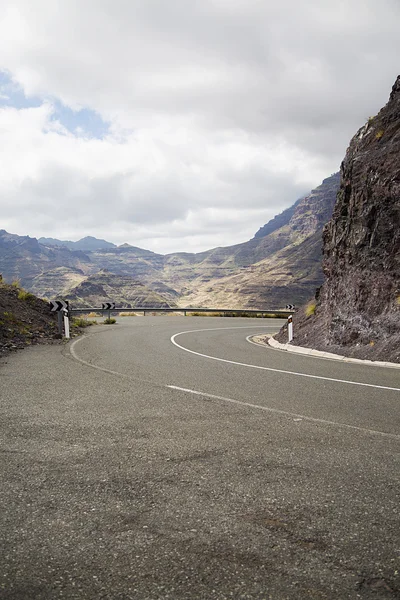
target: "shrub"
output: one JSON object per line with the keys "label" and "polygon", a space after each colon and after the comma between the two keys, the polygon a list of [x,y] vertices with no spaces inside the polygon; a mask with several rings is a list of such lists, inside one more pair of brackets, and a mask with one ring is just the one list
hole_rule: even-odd
{"label": "shrub", "polygon": [[19,289],[20,287],[20,280],[18,279],[14,279],[16,280],[12,281],[11,285],[16,288]]}
{"label": "shrub", "polygon": [[74,318],[72,319],[72,323],[74,326],[84,328],[98,323],[95,321],[89,321],[86,319],[82,317],[78,317],[80,318]]}
{"label": "shrub", "polygon": [[94,317],[100,317],[102,316],[98,313],[94,312],[89,312],[91,313],[87,314],[87,317],[93,318]]}
{"label": "shrub", "polygon": [[114,324],[116,323],[116,319],[114,318],[106,318],[103,322],[103,324]]}
{"label": "shrub", "polygon": [[382,138],[384,134],[384,131],[382,130],[380,130],[376,133],[375,138],[378,140]]}
{"label": "shrub", "polygon": [[311,302],[306,306],[305,313],[307,317],[309,317],[315,314],[316,310],[316,304],[315,302]]}
{"label": "shrub", "polygon": [[24,301],[29,301],[35,299],[35,296],[31,293],[27,291],[22,288],[20,288],[18,292],[18,299]]}

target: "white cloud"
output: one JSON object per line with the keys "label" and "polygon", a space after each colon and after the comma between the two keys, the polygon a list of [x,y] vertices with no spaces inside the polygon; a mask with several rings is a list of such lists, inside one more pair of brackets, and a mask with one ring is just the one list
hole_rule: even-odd
{"label": "white cloud", "polygon": [[[199,249],[238,242],[252,236],[260,226],[338,168],[350,138],[369,115],[377,111],[386,100],[397,73],[400,44],[397,28],[400,6],[396,0],[360,0],[332,3],[327,0],[304,3],[289,1],[282,5],[262,0],[205,0],[199,4],[180,0],[91,0],[57,3],[50,0],[3,0],[4,16],[0,24],[0,65],[28,95],[43,99],[39,108],[0,108],[0,204],[4,204],[2,226],[15,233],[76,239],[89,233],[118,243],[126,241],[160,251]],[[109,133],[101,139],[85,137],[85,126],[70,134],[55,107],[57,101],[73,109],[90,108],[110,123]]]}

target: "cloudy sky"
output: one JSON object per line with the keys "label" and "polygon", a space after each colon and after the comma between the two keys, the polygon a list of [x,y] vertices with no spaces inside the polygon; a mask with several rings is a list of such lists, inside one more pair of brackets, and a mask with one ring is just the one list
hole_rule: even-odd
{"label": "cloudy sky", "polygon": [[90,234],[119,244],[125,242],[159,252],[197,251],[251,239],[258,228],[338,169],[350,139],[366,119],[386,103],[393,83],[400,70],[400,0],[288,0],[281,2],[267,0],[4,0],[0,4],[0,228],[22,235],[55,237],[74,240]]}

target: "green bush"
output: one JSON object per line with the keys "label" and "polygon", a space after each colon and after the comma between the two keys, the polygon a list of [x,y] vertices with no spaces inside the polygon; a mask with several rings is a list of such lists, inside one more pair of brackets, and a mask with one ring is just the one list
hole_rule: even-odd
{"label": "green bush", "polygon": [[103,324],[114,324],[116,323],[116,319],[114,318],[106,318],[103,322]]}
{"label": "green bush", "polygon": [[72,319],[72,323],[74,326],[83,328],[91,326],[98,323],[96,322],[98,321],[89,321],[86,319],[82,317],[78,317],[80,318],[74,318]]}
{"label": "green bush", "polygon": [[18,292],[18,299],[23,301],[27,301],[34,300],[35,298],[35,296],[31,293],[27,291],[22,288],[20,288]]}

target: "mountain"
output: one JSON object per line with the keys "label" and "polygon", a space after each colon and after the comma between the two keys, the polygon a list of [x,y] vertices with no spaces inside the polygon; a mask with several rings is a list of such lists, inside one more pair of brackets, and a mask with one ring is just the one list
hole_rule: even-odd
{"label": "mountain", "polygon": [[316,297],[316,302],[308,314],[302,314],[296,327],[295,343],[302,345],[311,345],[363,357],[400,362],[400,75],[394,85],[388,102],[375,117],[371,118],[353,137],[341,166],[341,184],[332,218],[324,229],[323,242],[323,268],[325,280]]}
{"label": "mountain", "polygon": [[0,230],[0,270],[5,280],[11,282],[15,280],[20,280],[21,284],[27,289],[32,291],[33,281],[55,268],[59,267],[75,269],[79,269],[83,272],[89,272],[92,266],[91,261],[87,254],[80,251],[72,251],[64,247],[47,247],[40,244],[36,238],[32,238],[28,236],[20,236],[8,233],[4,230]]}
{"label": "mountain", "polygon": [[46,270],[32,279],[29,287],[30,291],[39,297],[43,298],[52,299],[66,295],[70,290],[86,279],[87,276],[82,269],[71,267],[64,267],[60,266],[50,270]]}
{"label": "mountain", "polygon": [[103,302],[111,301],[116,303],[117,307],[124,308],[147,307],[167,308],[175,305],[169,302],[162,296],[131,277],[129,276],[119,276],[107,271],[102,271],[86,278],[68,292],[64,297],[69,300],[71,304],[74,308],[85,307],[95,307],[100,308]]}
{"label": "mountain", "polygon": [[290,207],[284,210],[283,212],[276,216],[258,230],[254,237],[255,239],[267,236],[267,235],[288,224],[295,212],[296,207],[300,203],[302,199],[299,199]]}
{"label": "mountain", "polygon": [[59,246],[65,247],[71,250],[75,250],[90,251],[96,250],[104,248],[114,248],[117,246],[112,243],[102,239],[98,239],[91,236],[87,236],[76,242],[70,241],[60,240],[53,238],[46,238],[42,237],[38,239],[39,243],[45,246]]}
{"label": "mountain", "polygon": [[[323,279],[321,263],[322,233],[323,227],[330,217],[335,203],[340,178],[339,173],[335,173],[309,194],[296,202],[292,210],[283,211],[280,227],[276,228],[271,224],[271,232],[263,236],[257,235],[249,242],[217,251],[209,251],[201,264],[204,281],[199,278],[192,281],[180,303],[195,306],[209,305],[224,307],[257,307],[268,306],[272,308],[282,307],[286,304],[300,304],[307,300]],[[216,257],[219,268],[228,266],[231,260],[235,267],[229,274],[219,273],[215,267],[210,278],[205,275],[204,266],[214,260],[214,266]],[[222,256],[226,261],[221,262]]]}
{"label": "mountain", "polygon": [[[118,247],[112,245],[96,247],[104,242],[95,238],[83,238],[94,248],[90,250],[74,250],[62,245],[52,245],[49,241],[64,243],[47,237],[44,245],[34,238],[16,236],[0,230],[0,272],[10,281],[19,277],[23,286],[40,296],[51,297],[69,294],[72,289],[84,282],[87,278],[105,270],[115,275],[133,278],[161,296],[165,301],[183,306],[198,306],[279,308],[288,303],[298,304],[304,301],[322,281],[321,258],[321,240],[322,228],[331,215],[339,183],[339,175],[335,173],[309,194],[261,228],[250,241],[231,246],[216,248],[199,253],[173,253],[166,256],[126,244]],[[80,242],[68,242],[73,249]]]}

